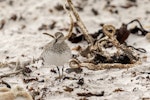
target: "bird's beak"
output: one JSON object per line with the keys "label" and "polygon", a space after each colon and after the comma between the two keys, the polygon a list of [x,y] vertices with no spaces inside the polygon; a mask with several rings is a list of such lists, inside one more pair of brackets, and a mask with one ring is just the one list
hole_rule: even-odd
{"label": "bird's beak", "polygon": [[47,35],[53,38],[56,38],[52,35],[47,33],[44,33],[42,34]]}

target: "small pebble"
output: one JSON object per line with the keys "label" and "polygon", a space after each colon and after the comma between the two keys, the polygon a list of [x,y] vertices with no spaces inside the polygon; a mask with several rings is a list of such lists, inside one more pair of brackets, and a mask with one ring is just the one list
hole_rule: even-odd
{"label": "small pebble", "polygon": [[146,34],[146,38],[150,43],[150,33],[148,33]]}

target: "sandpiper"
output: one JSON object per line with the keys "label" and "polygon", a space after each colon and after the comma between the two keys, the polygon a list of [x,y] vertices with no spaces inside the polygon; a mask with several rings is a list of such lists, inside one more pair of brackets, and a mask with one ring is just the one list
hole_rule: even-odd
{"label": "sandpiper", "polygon": [[[65,41],[65,38],[62,32],[56,32],[54,36],[53,36],[49,34],[46,34],[54,38],[51,42],[46,45],[43,52],[42,51],[41,57],[44,61],[44,64],[50,66],[50,65],[54,65],[58,67],[57,68],[59,74],[59,78],[60,78],[63,76],[64,64],[68,62],[69,60],[70,58],[71,60],[71,51],[69,47]],[[60,74],[59,66],[63,66],[62,71],[62,76]]]}

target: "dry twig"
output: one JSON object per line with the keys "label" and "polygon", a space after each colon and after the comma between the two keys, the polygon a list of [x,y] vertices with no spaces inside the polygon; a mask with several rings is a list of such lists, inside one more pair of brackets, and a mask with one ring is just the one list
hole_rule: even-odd
{"label": "dry twig", "polygon": [[70,18],[70,23],[71,21],[69,31],[67,36],[65,36],[65,39],[67,39],[71,37],[72,33],[72,32],[74,25],[73,16],[72,18],[71,12],[66,9],[66,2],[63,7],[66,12]]}
{"label": "dry twig", "polygon": [[2,75],[0,75],[0,78],[7,77],[12,75],[17,74],[23,71],[23,69],[21,69],[14,72],[12,72]]}
{"label": "dry twig", "polygon": [[75,17],[78,25],[82,31],[88,43],[93,44],[93,38],[87,34],[89,34],[89,33],[81,19],[73,4],[71,0],[67,0],[70,10],[71,10]]}

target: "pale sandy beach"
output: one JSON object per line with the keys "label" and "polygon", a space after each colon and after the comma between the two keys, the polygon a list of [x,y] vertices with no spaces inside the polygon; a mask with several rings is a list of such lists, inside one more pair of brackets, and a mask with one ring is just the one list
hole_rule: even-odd
{"label": "pale sandy beach", "polygon": [[[150,100],[150,40],[147,40],[145,36],[130,34],[129,38],[126,40],[127,44],[131,45],[137,48],[143,48],[148,52],[144,53],[140,53],[142,58],[144,55],[147,59],[140,64],[128,69],[107,69],[94,71],[86,68],[82,68],[84,71],[78,74],[74,73],[68,73],[64,72],[65,75],[76,79],[70,80],[66,79],[61,82],[54,79],[59,75],[52,70],[57,70],[55,66],[47,67],[43,66],[40,61],[38,62],[31,63],[30,62],[34,58],[39,58],[43,50],[43,47],[53,39],[41,33],[46,32],[50,34],[54,34],[55,32],[62,31],[65,35],[69,32],[67,30],[70,24],[70,20],[68,14],[63,10],[61,6],[59,8],[58,5],[64,5],[64,0],[0,0],[0,62],[3,63],[17,62],[20,61],[21,65],[26,62],[29,62],[29,64],[25,67],[29,67],[32,71],[29,75],[20,74],[12,76],[1,78],[0,81],[4,81],[13,87],[17,85],[21,86],[26,90],[33,96],[33,93],[35,93],[35,100]],[[79,13],[82,20],[90,33],[94,33],[101,29],[101,24],[109,24],[113,25],[118,29],[122,23],[127,23],[134,19],[139,19],[143,26],[146,30],[150,31],[150,0],[130,0],[72,0]],[[4,67],[0,67],[0,75],[7,73],[12,72],[15,67],[15,63],[9,66],[9,64]],[[81,93],[87,93],[100,94],[97,96],[80,96]],[[74,44],[66,40],[70,48],[73,48],[79,44]],[[107,1],[110,1],[110,5],[114,7],[107,7]],[[130,24],[130,28],[134,27],[138,23]],[[78,81],[82,79],[84,81],[82,85]],[[69,68],[68,64],[65,64],[65,69]],[[6,86],[4,84],[0,84],[0,87]],[[31,81],[25,81],[28,79],[34,79]],[[96,10],[98,12],[93,12],[92,9]],[[132,4],[131,6],[127,4]]]}

